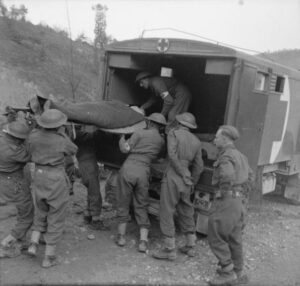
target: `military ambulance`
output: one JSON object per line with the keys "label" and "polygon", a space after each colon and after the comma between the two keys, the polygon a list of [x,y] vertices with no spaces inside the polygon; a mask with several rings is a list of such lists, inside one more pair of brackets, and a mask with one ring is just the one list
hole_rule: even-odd
{"label": "military ambulance", "polygon": [[[191,92],[193,97],[189,111],[195,115],[198,127],[194,132],[202,142],[205,169],[196,188],[205,192],[213,191],[211,185],[212,165],[218,152],[213,144],[214,135],[220,125],[227,124],[236,126],[240,132],[240,138],[236,144],[238,149],[246,155],[255,174],[255,190],[252,195],[252,199],[259,199],[262,195],[273,191],[279,186],[285,197],[294,202],[300,202],[300,183],[299,179],[300,163],[300,143],[299,139],[300,117],[300,72],[294,69],[276,63],[269,59],[250,55],[221,45],[198,41],[182,39],[142,38],[117,42],[106,46],[105,62],[103,73],[103,100],[116,99],[131,105],[140,105],[147,100],[149,93],[135,84],[135,76],[142,71],[147,71],[155,75],[177,78],[187,86]],[[117,167],[121,165],[125,157],[118,150],[118,135],[106,134],[103,139],[102,146],[99,156],[106,165]],[[161,160],[153,164],[152,181],[153,189],[159,188],[159,178],[164,169],[164,164]],[[161,106],[157,105],[149,113],[159,111]]]}

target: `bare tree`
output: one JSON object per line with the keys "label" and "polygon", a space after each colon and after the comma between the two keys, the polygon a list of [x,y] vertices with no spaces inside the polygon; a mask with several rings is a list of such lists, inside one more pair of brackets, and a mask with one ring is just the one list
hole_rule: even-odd
{"label": "bare tree", "polygon": [[2,0],[0,0],[0,16],[7,17],[8,15],[8,10],[6,6],[4,4]]}
{"label": "bare tree", "polygon": [[106,32],[106,13],[108,9],[105,5],[97,4],[92,7],[92,8],[95,12],[95,25],[94,32],[95,36],[94,41],[94,57],[95,69],[97,76],[98,80],[97,85],[97,93],[100,97],[102,91],[103,85],[103,73],[102,69],[104,61],[104,47],[106,43],[107,45],[108,39]]}
{"label": "bare tree", "polygon": [[66,1],[66,8],[68,24],[69,31],[70,47],[70,59],[69,64],[67,67],[67,76],[69,84],[71,89],[72,96],[74,103],[76,100],[76,93],[81,81],[80,77],[76,76],[74,70],[74,49],[73,45],[71,27],[69,13],[68,4]]}
{"label": "bare tree", "polygon": [[17,7],[14,5],[11,6],[9,10],[9,15],[11,19],[18,20],[22,20],[24,21],[26,17],[27,12],[28,14],[28,10],[23,4],[18,7]]}

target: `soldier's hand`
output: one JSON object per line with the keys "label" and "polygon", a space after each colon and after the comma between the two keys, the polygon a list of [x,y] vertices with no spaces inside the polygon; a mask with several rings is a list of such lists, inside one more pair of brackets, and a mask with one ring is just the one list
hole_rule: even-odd
{"label": "soldier's hand", "polygon": [[137,112],[143,115],[145,115],[145,110],[143,108],[136,106],[131,106],[131,110],[132,109]]}
{"label": "soldier's hand", "polygon": [[189,176],[184,176],[183,179],[184,183],[189,186],[193,186],[193,182],[191,177]]}
{"label": "soldier's hand", "polygon": [[195,191],[194,198],[194,203],[197,204],[199,203],[200,199],[200,197],[199,193],[201,193],[199,191]]}

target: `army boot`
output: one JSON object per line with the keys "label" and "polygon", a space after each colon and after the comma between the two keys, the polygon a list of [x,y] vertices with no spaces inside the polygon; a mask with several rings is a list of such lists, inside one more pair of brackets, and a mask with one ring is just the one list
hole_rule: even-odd
{"label": "army boot", "polygon": [[41,234],[39,231],[32,231],[30,246],[28,248],[27,253],[31,256],[36,256],[37,254],[38,247],[39,241]]}
{"label": "army boot", "polygon": [[125,246],[126,242],[125,235],[126,231],[127,223],[120,223],[118,226],[118,231],[117,242],[116,240],[117,245],[121,247]]}
{"label": "army boot", "polygon": [[42,262],[42,267],[45,268],[49,268],[57,264],[57,261],[55,253],[56,247],[55,245],[46,245],[45,254],[44,258]]}
{"label": "army boot", "polygon": [[17,239],[13,236],[10,234],[4,238],[1,242],[0,251],[0,258],[13,258],[18,256],[21,254],[21,250],[20,246],[17,242]]}
{"label": "army boot", "polygon": [[12,235],[10,234],[4,238],[1,242],[1,246],[4,247],[8,247],[16,242],[18,240]]}
{"label": "army boot", "polygon": [[141,228],[140,231],[140,241],[138,247],[138,251],[141,252],[146,252],[148,247],[147,245],[148,243],[148,229],[144,228]]}
{"label": "army boot", "polygon": [[164,240],[164,246],[161,248],[155,251],[152,255],[154,258],[159,259],[171,260],[175,260],[177,256],[176,252],[175,243],[175,238],[166,237]]}
{"label": "army boot", "polygon": [[94,230],[107,231],[111,230],[110,229],[110,227],[104,224],[103,220],[100,219],[100,216],[93,216],[92,215],[91,220],[89,224],[89,227]]}
{"label": "army boot", "polygon": [[190,257],[194,257],[196,254],[195,246],[196,240],[196,235],[193,233],[187,233],[186,236],[186,245],[180,248],[179,249],[180,252],[184,254],[185,254]]}
{"label": "army boot", "polygon": [[216,273],[217,272],[216,276],[211,280],[209,281],[209,285],[213,286],[228,285],[232,285],[236,283],[237,281],[237,276],[235,272],[233,270],[233,265],[231,262],[231,264],[224,266],[218,269],[217,269]]}
{"label": "army boot", "polygon": [[234,269],[235,274],[236,272],[237,280],[237,285],[247,284],[249,282],[249,278],[247,274],[245,274],[242,270],[238,270]]}

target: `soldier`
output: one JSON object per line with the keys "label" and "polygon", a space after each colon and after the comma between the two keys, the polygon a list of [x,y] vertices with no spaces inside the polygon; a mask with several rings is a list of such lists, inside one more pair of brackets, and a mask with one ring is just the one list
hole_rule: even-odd
{"label": "soldier", "polygon": [[136,77],[136,81],[142,88],[146,89],[150,89],[153,94],[148,101],[145,102],[141,107],[142,110],[146,110],[155,104],[159,97],[163,100],[163,107],[161,112],[167,119],[169,125],[175,121],[175,116],[188,110],[192,97],[190,92],[187,87],[174,78],[161,77],[157,76],[153,76],[148,72],[140,72]]}
{"label": "soldier", "polygon": [[35,116],[40,116],[45,110],[49,109],[51,104],[50,97],[46,95],[41,94],[37,94],[36,96],[32,98],[28,101],[27,105],[31,110]]}
{"label": "soldier", "polygon": [[30,108],[15,108],[10,106],[6,106],[5,111],[2,115],[6,117],[2,118],[4,119],[1,123],[2,127],[5,123],[9,123],[14,121],[18,121],[26,125],[28,125],[29,128],[30,126],[30,125],[26,117],[27,116],[26,113],[28,113],[29,109]]}
{"label": "soldier", "polygon": [[68,182],[65,171],[64,162],[66,155],[74,155],[78,149],[63,132],[59,132],[59,127],[66,124],[67,118],[65,114],[55,109],[48,109],[39,117],[37,117],[37,122],[41,129],[37,129],[30,134],[29,139],[29,146],[32,162],[35,162],[35,171],[33,179],[32,188],[36,207],[34,219],[33,230],[31,237],[31,244],[28,250],[29,255],[36,256],[38,244],[41,233],[44,233],[44,238],[46,243],[45,256],[41,266],[48,268],[56,264],[56,258],[55,253],[56,245],[60,239],[64,229],[64,225],[69,197]]}
{"label": "soldier", "polygon": [[219,190],[213,203],[212,211],[209,217],[208,226],[208,241],[211,249],[219,261],[220,268],[217,271],[217,276],[210,281],[210,285],[223,285],[234,282],[238,279],[239,281],[243,281],[248,278],[242,274],[243,265],[242,233],[244,210],[242,200],[242,195],[240,191],[248,180],[251,173],[247,158],[240,152],[236,149],[233,142],[239,138],[239,132],[234,126],[224,125],[218,129],[214,142],[219,151],[217,160],[214,164],[214,169],[212,181],[213,185],[217,186]]}
{"label": "soldier", "polygon": [[6,124],[11,122],[16,121],[17,117],[17,111],[15,110],[10,106],[6,106],[5,109],[4,113],[0,114],[3,116],[4,116],[2,123],[1,121],[1,126],[5,125]]}
{"label": "soldier", "polygon": [[81,178],[82,182],[87,189],[87,209],[84,216],[84,221],[88,224],[90,228],[97,230],[109,230],[109,227],[104,224],[100,217],[102,209],[102,198],[100,190],[99,175],[99,170],[97,162],[96,153],[96,139],[97,131],[89,132],[77,128],[76,133],[76,137],[74,141],[78,148],[78,151],[76,155],[78,161],[79,167],[79,171]]}
{"label": "soldier", "polygon": [[146,252],[147,248],[148,234],[150,223],[147,210],[148,204],[148,195],[150,171],[150,165],[153,160],[156,159],[162,150],[164,145],[164,140],[159,131],[159,127],[166,125],[166,121],[163,115],[158,113],[152,113],[147,119],[147,128],[143,130],[137,131],[126,141],[123,135],[119,142],[121,152],[129,154],[119,173],[118,182],[117,205],[117,214],[119,222],[118,229],[118,235],[117,244],[120,246],[124,246],[126,242],[125,237],[127,221],[129,220],[129,209],[132,196],[136,221],[140,229],[140,240],[138,248],[139,252]]}
{"label": "soldier", "polygon": [[0,171],[1,197],[7,202],[15,203],[17,210],[17,222],[10,234],[1,241],[0,258],[17,256],[20,252],[19,242],[23,244],[27,232],[31,226],[33,221],[33,215],[34,211],[33,202],[30,190],[30,183],[24,175],[23,169],[26,163],[30,160],[30,156],[25,145],[25,141],[30,131],[28,127],[19,121],[15,121],[5,125],[3,130],[0,134]]}
{"label": "soldier", "polygon": [[172,260],[176,259],[175,236],[174,214],[177,209],[180,228],[186,237],[186,245],[179,250],[189,256],[195,256],[195,242],[196,238],[195,233],[194,208],[190,198],[192,193],[193,187],[197,182],[203,169],[202,153],[201,148],[201,142],[196,136],[191,133],[189,129],[196,129],[197,127],[194,116],[190,113],[184,113],[176,116],[178,127],[169,131],[167,140],[169,161],[170,161],[162,182],[160,198],[160,226],[164,239],[164,244],[162,248],[153,253],[153,257],[159,259],[165,259]]}

